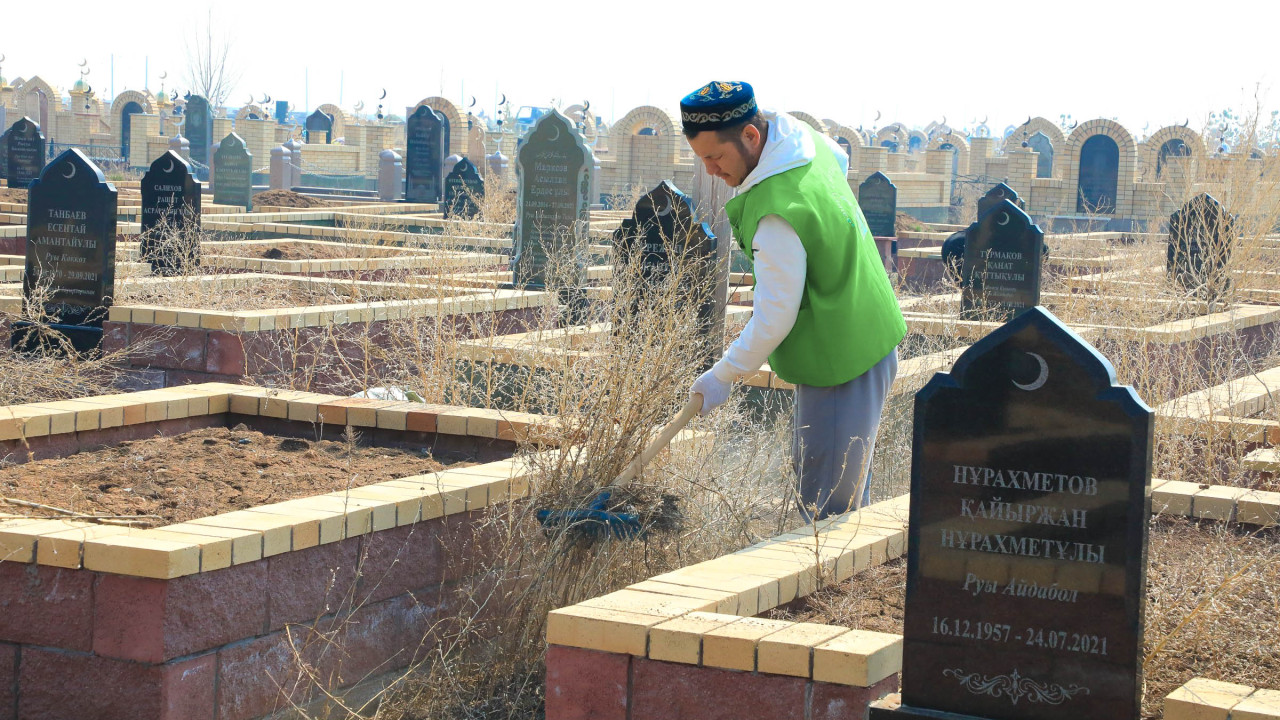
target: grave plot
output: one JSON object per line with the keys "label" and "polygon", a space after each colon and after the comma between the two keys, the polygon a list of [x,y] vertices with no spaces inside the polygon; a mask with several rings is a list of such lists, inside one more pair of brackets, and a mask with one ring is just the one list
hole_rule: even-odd
{"label": "grave plot", "polygon": [[[1262,707],[1268,687],[1280,687],[1280,667],[1275,664],[1270,606],[1277,582],[1273,530],[1280,521],[1280,494],[1151,477],[1150,432],[1158,413],[1123,410],[1137,396],[1114,391],[1090,392],[1076,383],[1116,382],[1089,371],[1083,379],[1063,356],[1029,335],[1008,351],[1008,331],[1000,342],[984,339],[946,374],[934,377],[933,414],[916,400],[912,492],[750,546],[553,611],[548,622],[547,717],[551,720],[619,712],[631,717],[774,715],[781,717],[841,709],[834,717],[863,717],[868,706],[903,689],[879,707],[907,717],[935,717],[940,709],[977,717],[1138,717],[1138,700],[1145,718],[1199,717],[1197,707],[1230,707],[1251,696]],[[1021,467],[1015,454],[1064,478],[1062,493],[990,489],[991,481],[955,484],[951,472],[932,472],[919,463],[950,464],[948,455],[998,468]],[[1049,537],[1092,548],[1066,562],[1049,555],[943,542],[943,552],[964,556],[938,563],[938,529],[1022,538]],[[1017,502],[1081,507],[1071,523],[1013,511]],[[1209,700],[1219,685],[1194,678],[1202,675],[1239,683],[1225,706]],[[930,587],[906,581],[908,563],[928,573]],[[900,453],[900,439],[887,437],[876,455]],[[994,492],[1010,512],[987,517]],[[911,698],[935,714],[898,706]],[[945,392],[968,392],[963,409]],[[950,500],[968,493],[979,499],[967,504]],[[912,650],[930,639],[941,649]],[[1167,423],[1154,424],[1157,444]],[[1145,597],[1145,617],[1132,598]],[[1096,497],[1085,488],[1096,474]],[[1019,678],[999,679],[1016,666]]]}
{"label": "grave plot", "polygon": [[247,273],[187,278],[145,279],[124,283],[104,325],[104,351],[129,350],[131,367],[147,382],[168,385],[215,380],[237,382],[245,378],[313,389],[350,387],[349,393],[369,387],[389,366],[407,371],[434,363],[433,357],[458,339],[541,326],[552,313],[555,298],[544,293],[439,289],[431,286]]}
{"label": "grave plot", "polygon": [[21,464],[2,471],[7,516],[0,520],[0,592],[7,610],[0,619],[0,641],[21,692],[18,715],[122,718],[261,717],[354,686],[379,689],[400,670],[448,641],[466,601],[457,588],[480,583],[493,530],[485,515],[528,492],[528,464],[513,459],[517,440],[536,432],[537,416],[406,402],[379,401],[206,383],[182,388],[0,408],[0,437],[6,456]]}
{"label": "grave plot", "polygon": [[432,251],[338,242],[279,238],[272,240],[205,241],[202,245],[205,267],[277,274],[302,275],[329,277],[347,277],[363,280],[398,279],[410,274],[433,273],[451,274],[461,271],[485,270],[505,265],[505,257],[498,255],[441,251]]}

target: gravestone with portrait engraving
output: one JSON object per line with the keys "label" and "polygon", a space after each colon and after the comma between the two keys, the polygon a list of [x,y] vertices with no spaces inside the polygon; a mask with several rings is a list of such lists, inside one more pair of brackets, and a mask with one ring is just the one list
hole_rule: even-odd
{"label": "gravestone with portrait engraving", "polygon": [[1207,300],[1215,298],[1230,287],[1230,279],[1227,267],[1234,241],[1238,235],[1237,220],[1213,196],[1201,192],[1170,216],[1166,271],[1177,286],[1186,291],[1196,292]]}
{"label": "gravestone with portrait engraving", "polygon": [[1131,387],[1118,385],[1111,363],[1046,310],[1036,306],[965,350],[950,373],[939,373],[915,396],[901,695],[872,705],[870,720],[958,718],[1000,720],[1135,720],[1140,717],[1146,560],[1154,415]]}
{"label": "gravestone with portrait engraving", "polygon": [[591,154],[571,121],[553,109],[538,121],[526,136],[517,153],[517,212],[515,252],[512,262],[514,283],[517,287],[543,288],[550,284],[573,288],[583,286],[588,255],[588,231],[593,164]]}
{"label": "gravestone with portrait engraving", "polygon": [[153,162],[141,182],[140,256],[151,265],[153,274],[163,276],[186,274],[198,267],[200,262],[200,242],[199,238],[202,186],[193,176],[190,165],[176,151],[170,150]]}
{"label": "gravestone with portrait engraving", "polygon": [[1016,191],[1004,183],[999,183],[993,187],[977,201],[977,216],[980,220],[984,214],[1003,200],[1008,200],[1021,209],[1025,210],[1025,202],[1021,199]]}
{"label": "gravestone with portrait engraving", "polygon": [[[638,315],[646,302],[683,305],[696,304],[698,308],[699,336],[705,344],[704,352],[707,368],[720,357],[724,349],[725,315],[728,295],[729,243],[719,241],[706,223],[700,222],[692,199],[669,182],[664,181],[637,201],[633,215],[623,221],[612,237],[616,262],[626,268],[631,263],[639,263],[634,272],[615,272],[615,292],[628,292],[630,301],[617,322],[616,329],[624,330],[630,320]],[[634,287],[621,288],[620,275],[636,282]],[[663,287],[673,273],[678,287]]]}
{"label": "gravestone with portrait engraving", "polygon": [[26,261],[23,282],[24,295],[32,306],[40,306],[43,315],[35,327],[29,322],[13,323],[12,346],[22,351],[31,351],[51,343],[56,347],[58,343],[36,328],[44,326],[67,339],[77,350],[86,351],[98,346],[102,336],[102,326],[114,294],[117,203],[117,191],[96,166],[76,148],[66,151],[46,166],[38,179],[31,184],[28,200]]}
{"label": "gravestone with portrait engraving", "polygon": [[237,134],[231,133],[220,142],[214,156],[213,170],[214,202],[221,205],[243,206],[248,210],[252,210],[252,156],[245,143]]}
{"label": "gravestone with portrait engraving", "polygon": [[187,100],[185,111],[185,133],[190,143],[190,158],[196,165],[199,179],[208,180],[209,176],[208,167],[211,161],[212,135],[212,114],[207,98],[193,94]]}
{"label": "gravestone with portrait engraving", "polygon": [[962,295],[962,313],[967,316],[1011,318],[1039,303],[1044,234],[1026,213],[1006,199],[992,206],[980,220],[966,228],[961,273]]}
{"label": "gravestone with portrait engraving", "polygon": [[453,167],[444,182],[444,192],[443,213],[446,218],[455,217],[469,220],[479,214],[479,202],[484,199],[485,191],[484,182],[474,164],[468,158],[461,158]]}
{"label": "gravestone with portrait engraving", "polygon": [[858,186],[858,202],[872,235],[876,237],[896,237],[897,188],[885,174],[876,171]]}
{"label": "gravestone with portrait engraving", "polygon": [[6,140],[5,153],[8,157],[5,178],[9,188],[25,188],[34,180],[39,177],[44,166],[46,147],[45,139],[38,124],[28,118],[24,117],[9,128]]}
{"label": "gravestone with portrait engraving", "polygon": [[443,181],[443,165],[445,154],[444,119],[442,115],[427,105],[422,105],[415,110],[406,122],[406,147],[404,159],[405,177],[405,201],[411,203],[435,203],[441,200]]}

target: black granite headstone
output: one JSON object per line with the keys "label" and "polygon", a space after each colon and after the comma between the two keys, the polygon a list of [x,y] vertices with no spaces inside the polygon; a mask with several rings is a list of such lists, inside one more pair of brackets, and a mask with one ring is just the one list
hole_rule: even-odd
{"label": "black granite headstone", "polygon": [[858,202],[872,235],[876,237],[896,237],[897,189],[887,176],[877,171],[858,186]]}
{"label": "black granite headstone", "polygon": [[7,146],[8,131],[7,129],[2,133],[0,133],[0,179],[7,179],[8,173],[8,159]]}
{"label": "black granite headstone", "polygon": [[1181,289],[1198,293],[1207,299],[1212,299],[1230,286],[1230,280],[1226,267],[1230,258],[1233,242],[1238,233],[1236,218],[1227,212],[1217,200],[1207,193],[1201,193],[1190,200],[1181,208],[1170,216],[1166,272]]}
{"label": "black granite headstone", "polygon": [[318,109],[305,119],[305,141],[310,144],[329,144],[332,140],[333,118]]}
{"label": "black granite headstone", "polygon": [[[212,114],[208,101],[204,97],[193,95],[187,101],[185,109],[185,134],[190,143],[190,157],[199,166],[208,166],[211,160],[212,134]],[[204,170],[199,176],[203,179],[208,179],[208,173]]]}
{"label": "black granite headstone", "polygon": [[1021,209],[1025,209],[1025,203],[1019,197],[1016,191],[1004,183],[999,183],[993,187],[982,197],[977,201],[977,217],[980,221],[984,214],[1003,200],[1008,200]]}
{"label": "black granite headstone", "polygon": [[[23,283],[25,297],[42,305],[44,316],[41,320],[66,337],[81,351],[98,346],[102,333],[101,327],[114,294],[117,203],[117,191],[96,166],[76,148],[64,152],[47,166],[36,181],[31,184],[28,198],[26,263]],[[13,347],[29,350],[41,345],[37,334],[28,323],[14,323]]]}
{"label": "black granite headstone", "polygon": [[960,717],[999,720],[1135,720],[1140,717],[1146,557],[1154,415],[1130,386],[1118,386],[1112,364],[1046,310],[1036,306],[967,349],[949,373],[939,373],[915,396],[901,709],[872,709],[871,720]]}
{"label": "black granite headstone", "polygon": [[[541,288],[550,282],[576,288],[581,284],[587,260],[587,235],[589,220],[591,177],[593,170],[592,156],[572,122],[554,109],[538,120],[517,152],[517,218],[515,254],[512,260],[515,286]],[[556,277],[550,277],[549,263],[554,267]]]}
{"label": "black granite headstone", "polygon": [[231,133],[221,141],[215,155],[213,166],[214,202],[218,204],[237,206],[243,206],[248,210],[252,210],[252,156],[243,140],[236,133]]}
{"label": "black granite headstone", "polygon": [[6,145],[7,164],[5,178],[9,188],[25,188],[40,175],[45,163],[46,144],[39,125],[28,118],[24,117],[11,126],[7,134]]}
{"label": "black granite headstone", "polygon": [[[701,338],[705,343],[705,355],[708,367],[720,357],[724,348],[725,314],[728,296],[728,261],[729,243],[720,242],[706,223],[700,222],[692,199],[669,182],[664,181],[637,201],[632,217],[624,219],[612,237],[615,253],[615,263],[625,268],[631,262],[639,262],[638,272],[627,275],[639,281],[639,287],[630,288],[630,307],[623,310],[634,317],[641,305],[652,294],[649,289],[660,287],[674,271],[680,284],[677,301],[697,304]],[[618,328],[625,328],[628,318],[623,316],[619,318]]]}
{"label": "black granite headstone", "polygon": [[963,290],[962,297],[962,312],[967,314],[1002,315],[1007,319],[1039,304],[1041,269],[1044,234],[1028,215],[1006,199],[992,206],[987,213],[965,231],[965,243],[961,274]]}
{"label": "black granite headstone", "polygon": [[153,162],[141,182],[142,201],[140,251],[143,260],[150,263],[153,273],[162,276],[185,274],[199,266],[200,256],[199,236],[201,205],[201,185],[192,175],[190,166],[180,155],[170,150]]}
{"label": "black granite headstone", "polygon": [[484,182],[473,163],[468,158],[461,158],[454,166],[444,181],[444,192],[443,213],[446,218],[457,217],[464,219],[474,218],[479,212],[478,201],[484,198],[485,192]]}
{"label": "black granite headstone", "polygon": [[404,161],[405,175],[405,201],[412,203],[434,203],[440,201],[442,194],[445,149],[443,128],[444,122],[443,116],[428,106],[422,104],[408,119],[406,125],[406,149]]}

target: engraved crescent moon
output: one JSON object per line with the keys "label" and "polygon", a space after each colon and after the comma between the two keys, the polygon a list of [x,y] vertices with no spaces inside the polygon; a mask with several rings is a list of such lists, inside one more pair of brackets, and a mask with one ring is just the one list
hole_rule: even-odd
{"label": "engraved crescent moon", "polygon": [[169,173],[174,172],[175,166],[174,160],[171,156],[169,159],[168,168],[165,169],[164,172]]}
{"label": "engraved crescent moon", "polygon": [[665,206],[666,207],[655,214],[660,217],[664,217],[668,215],[672,212],[673,208],[673,204],[668,201]]}
{"label": "engraved crescent moon", "polygon": [[67,165],[68,173],[62,176],[67,179],[71,179],[75,176],[76,170],[75,165],[69,162]]}
{"label": "engraved crescent moon", "polygon": [[1033,391],[1043,387],[1048,378],[1048,367],[1047,363],[1043,357],[1035,353],[1027,352],[1026,354],[1036,359],[1039,364],[1039,373],[1037,378],[1032,382],[1025,385],[1016,381],[1012,381],[1016,388],[1026,391]]}
{"label": "engraved crescent moon", "polygon": [[1007,225],[1011,220],[1011,216],[1006,212],[1001,214],[1002,220],[997,220],[997,224],[1002,226]]}
{"label": "engraved crescent moon", "polygon": [[559,139],[560,135],[560,128],[556,125],[552,125],[552,128],[555,134],[548,139],[550,141],[555,141]]}

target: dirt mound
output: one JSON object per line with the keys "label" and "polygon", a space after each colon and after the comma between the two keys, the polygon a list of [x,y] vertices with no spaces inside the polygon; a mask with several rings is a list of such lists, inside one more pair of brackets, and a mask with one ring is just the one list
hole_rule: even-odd
{"label": "dirt mound", "polygon": [[309,208],[330,207],[336,204],[328,201],[305,196],[288,190],[272,190],[253,195],[253,206],[268,206],[298,208]]}
{"label": "dirt mound", "polygon": [[19,188],[0,188],[0,202],[26,203],[27,199],[27,190]]}
{"label": "dirt mound", "polygon": [[126,442],[111,448],[4,468],[0,473],[0,495],[52,505],[79,512],[161,516],[169,524],[285,500],[315,495],[357,486],[436,471],[445,466],[422,451],[352,445],[327,440],[299,439],[268,435],[240,426],[234,429],[220,427],[192,431],[181,435]]}
{"label": "dirt mound", "polygon": [[895,231],[899,233],[904,232],[922,232],[930,230],[924,223],[907,213],[897,212],[895,222]]}

